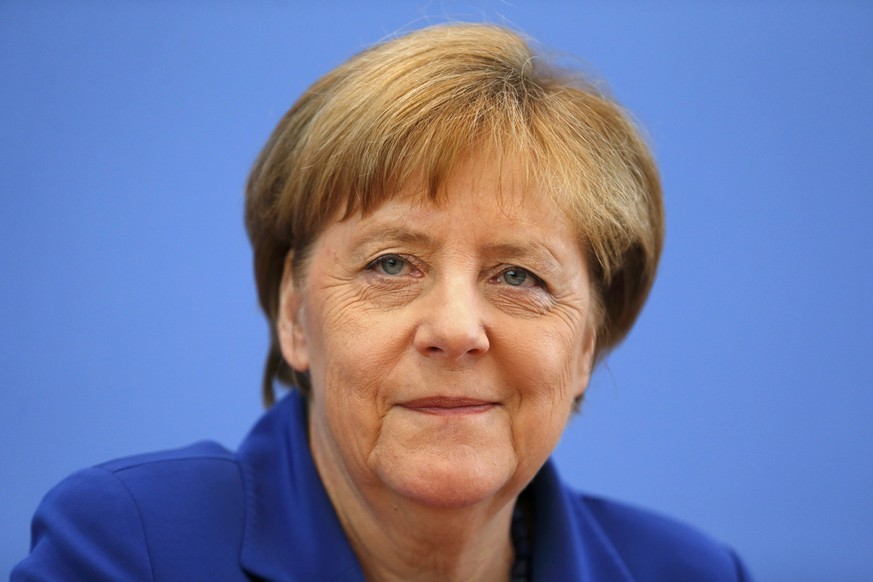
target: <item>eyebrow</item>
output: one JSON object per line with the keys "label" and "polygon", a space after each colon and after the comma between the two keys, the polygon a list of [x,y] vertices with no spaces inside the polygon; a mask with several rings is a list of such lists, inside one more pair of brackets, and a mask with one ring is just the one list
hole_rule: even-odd
{"label": "eyebrow", "polygon": [[[355,246],[360,247],[375,242],[385,242],[426,246],[432,246],[437,243],[430,235],[425,232],[404,228],[388,227],[380,229],[376,229],[354,240]],[[514,257],[537,257],[549,259],[558,264],[562,262],[546,245],[525,241],[523,242],[507,242],[489,243],[483,246],[482,250],[491,255],[496,255]]]}
{"label": "eyebrow", "polygon": [[[387,227],[379,229],[375,229],[353,240],[355,247],[360,250],[373,242],[406,245],[413,245],[428,248],[432,248],[437,244],[434,238],[425,232],[406,228]],[[532,258],[548,261],[554,269],[565,263],[547,246],[540,243],[522,241],[520,242],[504,242],[488,243],[482,246],[482,251],[488,255],[512,258]]]}
{"label": "eyebrow", "polygon": [[359,238],[352,239],[356,246],[360,248],[368,244],[375,242],[385,242],[426,246],[435,244],[434,239],[426,233],[405,228],[389,227],[379,229],[374,229],[370,232],[365,234]]}
{"label": "eyebrow", "polygon": [[506,242],[502,243],[493,243],[485,245],[484,250],[488,253],[494,255],[517,257],[531,257],[548,260],[552,262],[556,265],[561,265],[562,261],[546,246],[542,244],[531,242]]}

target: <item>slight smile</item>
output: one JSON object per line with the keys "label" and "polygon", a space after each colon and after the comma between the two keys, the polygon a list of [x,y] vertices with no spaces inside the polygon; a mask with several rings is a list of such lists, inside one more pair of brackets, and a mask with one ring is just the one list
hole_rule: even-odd
{"label": "slight smile", "polygon": [[418,412],[429,414],[447,416],[477,414],[486,412],[498,405],[495,403],[476,399],[448,397],[439,396],[439,397],[422,398],[400,404],[403,407]]}

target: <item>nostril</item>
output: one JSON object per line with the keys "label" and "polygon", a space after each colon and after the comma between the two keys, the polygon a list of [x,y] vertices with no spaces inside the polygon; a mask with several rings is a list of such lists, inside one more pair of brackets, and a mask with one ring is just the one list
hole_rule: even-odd
{"label": "nostril", "polygon": [[427,357],[452,360],[469,357],[477,358],[485,354],[489,348],[489,343],[483,332],[476,336],[470,335],[466,336],[444,337],[437,334],[428,333],[424,330],[419,330],[416,339],[416,347],[421,354]]}

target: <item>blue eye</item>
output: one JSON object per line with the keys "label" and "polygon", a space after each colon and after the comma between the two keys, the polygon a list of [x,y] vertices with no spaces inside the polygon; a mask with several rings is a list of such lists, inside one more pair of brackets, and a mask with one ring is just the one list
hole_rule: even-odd
{"label": "blue eye", "polygon": [[542,285],[542,281],[530,272],[524,269],[516,267],[512,267],[505,270],[500,273],[499,278],[508,285],[516,287],[523,287],[538,286]]}
{"label": "blue eye", "polygon": [[371,270],[378,268],[387,275],[397,275],[401,274],[407,265],[407,261],[396,255],[385,255],[376,259],[366,267]]}
{"label": "blue eye", "polygon": [[508,269],[501,274],[502,279],[508,284],[512,286],[522,286],[528,277],[528,275],[525,271],[518,269]]}

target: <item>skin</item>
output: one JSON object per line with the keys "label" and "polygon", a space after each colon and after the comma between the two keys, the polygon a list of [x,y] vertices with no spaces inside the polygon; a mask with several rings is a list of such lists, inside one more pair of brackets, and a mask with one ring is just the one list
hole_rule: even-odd
{"label": "skin", "polygon": [[511,180],[500,180],[485,157],[473,156],[448,177],[445,198],[437,205],[424,201],[410,188],[368,215],[332,222],[316,240],[302,277],[292,277],[293,261],[289,256],[281,292],[279,335],[284,357],[297,371],[310,371],[313,388],[309,408],[310,447],[323,482],[368,579],[506,580],[513,557],[509,529],[514,501],[551,454],[569,419],[574,401],[588,386],[595,338],[590,285],[584,251],[572,223],[547,195],[514,191]]}

